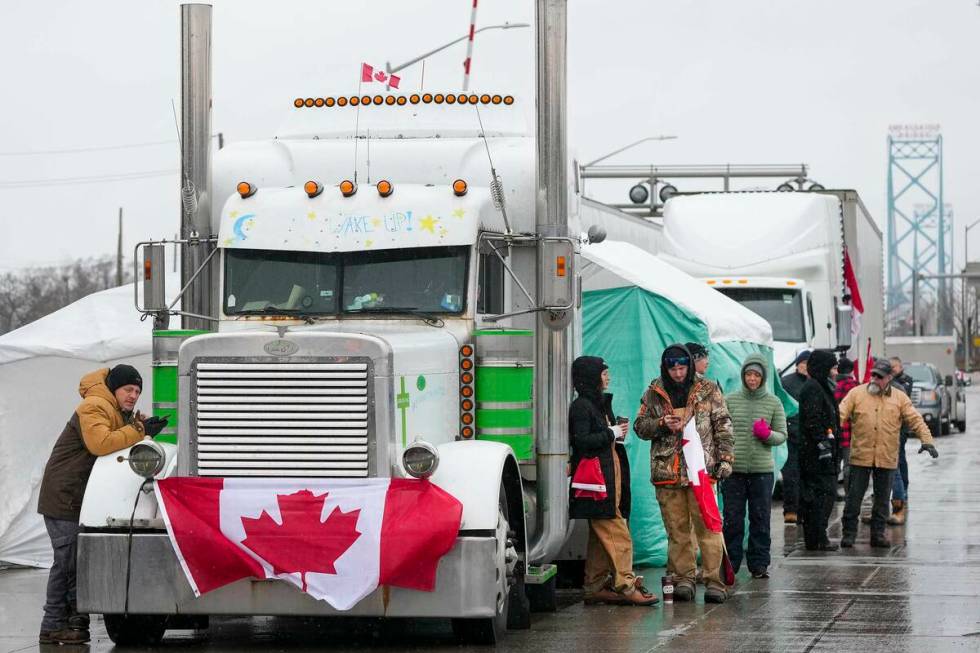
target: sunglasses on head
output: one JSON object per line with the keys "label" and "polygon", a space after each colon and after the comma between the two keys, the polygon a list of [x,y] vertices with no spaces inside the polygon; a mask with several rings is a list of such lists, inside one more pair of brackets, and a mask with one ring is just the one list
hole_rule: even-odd
{"label": "sunglasses on head", "polygon": [[678,366],[687,366],[690,362],[690,358],[686,356],[682,356],[678,357],[667,357],[666,359],[667,367],[670,368]]}

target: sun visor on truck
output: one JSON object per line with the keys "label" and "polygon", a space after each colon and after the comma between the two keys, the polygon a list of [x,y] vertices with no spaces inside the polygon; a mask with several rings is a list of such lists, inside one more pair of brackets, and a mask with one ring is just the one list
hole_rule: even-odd
{"label": "sun visor on truck", "polygon": [[[229,248],[330,252],[475,244],[480,228],[496,231],[503,231],[503,222],[493,205],[488,187],[470,187],[465,196],[457,197],[450,186],[399,185],[393,181],[389,187],[381,188],[365,184],[346,197],[338,185],[325,186],[318,195],[311,197],[301,188],[257,188],[251,196],[236,194],[229,198],[221,210],[218,246]],[[390,192],[383,196],[381,190]]]}

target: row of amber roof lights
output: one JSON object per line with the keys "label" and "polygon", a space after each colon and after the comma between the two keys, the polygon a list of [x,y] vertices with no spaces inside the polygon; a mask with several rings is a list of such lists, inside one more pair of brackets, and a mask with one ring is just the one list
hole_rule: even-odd
{"label": "row of amber roof lights", "polygon": [[457,104],[511,105],[515,102],[513,96],[509,95],[504,96],[485,94],[480,95],[472,94],[459,94],[425,93],[423,94],[413,94],[409,96],[381,95],[350,96],[307,98],[296,98],[293,103],[295,108],[328,107],[339,107],[365,105],[394,105],[403,106],[407,104]]}

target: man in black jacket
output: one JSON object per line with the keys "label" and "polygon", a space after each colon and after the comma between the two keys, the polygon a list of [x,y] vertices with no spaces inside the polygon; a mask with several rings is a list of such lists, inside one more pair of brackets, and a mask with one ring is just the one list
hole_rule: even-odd
{"label": "man in black jacket", "polygon": [[[585,573],[585,600],[587,604],[605,603],[623,605],[655,605],[659,600],[642,586],[642,579],[634,575],[632,542],[627,521],[631,505],[629,465],[623,441],[627,432],[628,420],[617,418],[612,410],[612,395],[604,392],[610,381],[608,369],[601,357],[581,356],[574,361],[572,367],[572,381],[578,395],[569,407],[572,485],[570,489],[570,518],[589,520],[589,535]],[[577,474],[581,465],[592,464],[597,458],[602,477],[592,479],[587,483],[579,483]]]}
{"label": "man in black jacket", "polygon": [[[800,443],[798,414],[787,418],[787,459],[781,471],[784,520],[787,524],[796,524],[799,508],[800,479],[799,458],[799,447]],[[781,378],[781,382],[784,388],[795,400],[799,401],[801,389],[808,378],[807,373],[808,360],[810,355],[810,351],[803,351],[797,357],[795,361],[796,368],[794,372],[788,373]]]}
{"label": "man in black jacket", "polygon": [[808,359],[808,379],[801,390],[799,402],[800,464],[800,485],[801,515],[804,531],[806,549],[832,551],[838,548],[836,544],[831,544],[826,533],[829,519],[836,498],[836,479],[839,457],[840,422],[838,408],[833,394],[835,387],[833,380],[837,372],[837,359],[830,350],[815,350]]}

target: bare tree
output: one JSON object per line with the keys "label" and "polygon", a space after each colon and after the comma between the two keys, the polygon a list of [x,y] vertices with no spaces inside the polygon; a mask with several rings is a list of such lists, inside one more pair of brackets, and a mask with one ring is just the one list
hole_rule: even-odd
{"label": "bare tree", "polygon": [[[29,268],[0,274],[0,334],[11,331],[51,313],[78,299],[113,286],[116,263],[112,256],[98,258],[81,259],[61,266]],[[127,281],[133,278],[130,272]]]}

